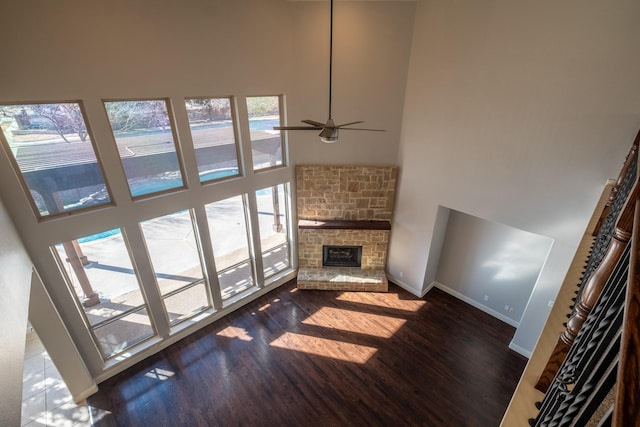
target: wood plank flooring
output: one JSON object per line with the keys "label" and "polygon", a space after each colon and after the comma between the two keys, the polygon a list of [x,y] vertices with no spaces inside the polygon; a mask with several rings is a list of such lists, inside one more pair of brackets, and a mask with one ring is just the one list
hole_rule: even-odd
{"label": "wood plank flooring", "polygon": [[508,349],[514,328],[435,288],[421,300],[391,283],[389,293],[321,291],[297,291],[294,282],[290,282],[129,369],[99,385],[99,392],[87,400],[96,426],[476,426],[485,427],[498,426],[527,359]]}

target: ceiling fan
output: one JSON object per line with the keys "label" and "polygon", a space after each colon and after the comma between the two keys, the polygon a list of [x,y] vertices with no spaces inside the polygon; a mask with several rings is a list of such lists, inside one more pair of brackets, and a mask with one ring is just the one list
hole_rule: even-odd
{"label": "ceiling fan", "polygon": [[329,69],[329,119],[324,123],[312,120],[301,120],[310,126],[277,126],[272,129],[277,130],[320,130],[319,136],[322,142],[331,143],[338,141],[339,133],[339,129],[350,130],[372,131],[383,132],[386,130],[376,129],[355,128],[347,126],[363,123],[363,121],[358,121],[336,125],[333,120],[331,115],[332,101],[332,74],[333,52],[333,12],[334,0],[330,0],[330,46]]}

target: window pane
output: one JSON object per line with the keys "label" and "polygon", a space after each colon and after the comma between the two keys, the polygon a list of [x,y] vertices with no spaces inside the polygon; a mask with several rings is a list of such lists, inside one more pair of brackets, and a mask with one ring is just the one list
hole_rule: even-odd
{"label": "window pane", "polygon": [[201,305],[194,305],[194,302],[201,301],[208,301],[207,292],[204,283],[200,283],[163,299],[166,307],[170,322],[172,325],[192,317],[197,314],[211,307],[207,304]]}
{"label": "window pane", "polygon": [[[65,270],[70,281],[69,285],[81,303],[89,324],[100,340],[99,344],[104,352],[104,356],[108,357],[113,353],[153,335],[150,321],[146,314],[146,303],[140,288],[137,276],[132,265],[127,247],[120,229],[114,229],[55,245],[54,249],[61,267]],[[98,335],[96,328],[102,328],[106,335]],[[115,325],[122,331],[117,332],[113,329]],[[135,316],[127,314],[137,312]]]}
{"label": "window pane", "polygon": [[249,248],[245,209],[242,196],[237,196],[206,205],[206,209],[216,268],[218,273],[221,288],[222,300],[226,299],[244,290],[254,286],[252,263]]}
{"label": "window pane", "polygon": [[251,261],[247,261],[218,272],[222,301],[232,297],[237,294],[255,286],[252,272],[253,270]]}
{"label": "window pane", "polygon": [[150,323],[148,314],[146,309],[140,309],[116,320],[98,327],[94,329],[94,333],[105,358],[114,356],[124,351],[128,348],[154,335],[153,329]]}
{"label": "window pane", "polygon": [[253,166],[255,170],[278,166],[283,164],[283,143],[280,131],[273,130],[273,126],[280,126],[280,96],[268,96],[264,97],[247,97],[247,107],[249,119],[250,135],[252,146]]}
{"label": "window pane", "polygon": [[[197,282],[205,281],[194,231],[193,222],[189,211],[182,211],[174,214],[167,215],[143,222],[141,226],[160,292],[163,297],[169,297]],[[189,292],[182,296],[186,299],[180,303],[182,314],[188,312],[197,313],[201,307],[211,307],[208,295]],[[165,307],[169,313],[170,309],[165,298]]]}
{"label": "window pane", "polygon": [[264,271],[265,278],[285,269],[290,266],[289,249],[289,242],[287,226],[288,222],[287,214],[288,210],[286,203],[285,184],[279,184],[278,186],[265,188],[257,191],[256,194],[259,216],[259,223]]}
{"label": "window pane", "polygon": [[235,125],[232,113],[230,98],[196,98],[185,100],[201,183],[229,176],[238,175],[237,148],[235,133]]}
{"label": "window pane", "polygon": [[39,216],[47,216],[62,212],[67,212],[111,202],[111,197],[104,181],[103,172],[97,158],[79,103],[56,103],[52,104],[0,105],[0,125],[8,150],[14,158]]}
{"label": "window pane", "polygon": [[184,187],[181,169],[176,150],[176,145],[174,135],[165,100],[144,100],[140,101],[110,101],[104,103],[128,182],[130,191],[133,197]]}

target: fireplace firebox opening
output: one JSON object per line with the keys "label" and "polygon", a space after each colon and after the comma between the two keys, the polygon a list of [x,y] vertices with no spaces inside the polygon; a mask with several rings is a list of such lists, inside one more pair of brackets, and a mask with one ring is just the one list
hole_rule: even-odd
{"label": "fireplace firebox opening", "polygon": [[343,246],[323,245],[323,255],[322,264],[323,266],[344,267],[361,267],[362,250],[362,246]]}

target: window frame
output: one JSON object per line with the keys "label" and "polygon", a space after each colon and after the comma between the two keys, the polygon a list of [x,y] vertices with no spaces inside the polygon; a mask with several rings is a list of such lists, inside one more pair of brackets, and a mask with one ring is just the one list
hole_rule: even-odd
{"label": "window frame", "polygon": [[42,215],[31,193],[31,191],[24,177],[21,169],[8,141],[5,136],[4,131],[0,130],[0,144],[12,166],[13,170],[19,181],[24,194],[38,222],[48,221],[115,206],[115,203],[112,190],[108,181],[103,162],[87,115],[82,100],[60,100],[56,101],[44,101],[14,102],[1,102],[0,106],[14,106],[37,105],[60,104],[78,104],[84,123],[96,160],[97,165],[102,176],[106,191],[109,195],[109,202],[76,209]]}
{"label": "window frame", "polygon": [[229,101],[231,120],[232,121],[231,125],[233,133],[236,158],[236,163],[238,172],[236,174],[208,180],[204,181],[200,180],[199,162],[198,164],[197,149],[193,135],[193,131],[187,109],[187,119],[189,136],[190,136],[198,170],[198,180],[200,185],[204,186],[227,180],[246,176],[245,175],[245,171],[244,160],[242,154],[241,142],[237,106],[237,97],[232,95],[225,96],[192,96],[184,98],[185,108],[186,110],[186,102],[189,100],[218,99],[226,99]]}
{"label": "window frame", "polygon": [[250,165],[254,174],[259,174],[283,168],[289,167],[288,148],[287,143],[286,132],[279,130],[281,156],[282,156],[280,165],[274,165],[256,169],[254,161],[253,150],[253,140],[251,137],[251,130],[250,125],[251,119],[249,115],[248,99],[252,98],[273,97],[278,97],[278,113],[280,126],[284,126],[284,107],[285,109],[284,95],[280,94],[266,94],[264,95],[247,95],[245,98],[245,105],[247,113],[246,117],[249,128],[249,150],[251,154],[251,163]]}
{"label": "window frame", "polygon": [[[52,257],[64,282],[78,313],[83,321],[85,329],[89,334],[93,344],[103,364],[105,364],[117,359],[132,349],[143,345],[147,342],[160,338],[159,330],[155,322],[150,302],[146,290],[139,272],[136,265],[131,246],[127,237],[125,227],[117,227],[120,231],[123,241],[124,248],[126,249],[129,261],[133,269],[140,292],[144,303],[113,317],[97,323],[96,325],[92,325],[88,318],[83,305],[73,287],[73,281],[63,262],[58,251],[55,246],[63,242],[53,244],[49,248]],[[109,356],[105,356],[101,343],[93,330],[105,326],[141,310],[146,310],[152,332],[150,336],[144,338]]]}
{"label": "window frame", "polygon": [[[127,184],[128,189],[131,200],[135,202],[163,195],[186,190],[190,188],[185,166],[182,144],[177,129],[177,123],[171,97],[144,97],[142,98],[102,98],[101,102],[104,113],[118,156],[123,175]],[[111,121],[107,110],[106,103],[111,102],[146,102],[148,101],[162,101],[165,103],[169,125],[173,139],[173,143],[175,150],[176,158],[182,182],[181,186],[166,189],[134,196],[131,187],[122,158],[118,148],[118,139],[111,125]]]}

